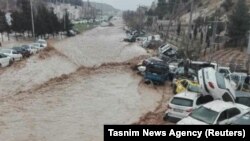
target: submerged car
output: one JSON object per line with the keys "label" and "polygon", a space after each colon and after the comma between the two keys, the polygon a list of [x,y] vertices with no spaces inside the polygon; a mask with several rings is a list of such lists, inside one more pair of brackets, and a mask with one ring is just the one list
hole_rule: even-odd
{"label": "submerged car", "polygon": [[228,102],[234,102],[236,97],[235,94],[235,90],[232,86],[228,79],[226,79],[223,75],[212,68],[203,68],[205,69],[201,69],[198,73],[198,81],[202,88],[203,92],[203,94],[211,95],[216,99],[222,100]]}
{"label": "submerged car", "polygon": [[22,49],[23,48],[27,50],[32,54],[34,54],[38,53],[38,49],[37,48],[32,46],[33,45],[22,45]]}
{"label": "submerged car", "polygon": [[149,58],[148,58],[142,61],[137,64],[136,69],[137,70],[142,74],[144,74],[148,65],[153,64],[160,64],[158,63],[163,64],[164,64],[164,61],[159,58],[155,57],[151,57]]}
{"label": "submerged car", "polygon": [[231,124],[235,119],[236,121],[237,117],[242,115],[248,112],[249,108],[249,107],[240,104],[229,102],[225,102],[220,100],[216,100],[205,104],[192,112],[188,117],[184,118],[178,122],[177,121],[177,125],[215,125],[217,124],[222,125],[226,125]]}
{"label": "submerged car", "polygon": [[187,91],[181,93],[176,95],[172,98],[170,100],[167,106],[168,109],[167,110],[164,117],[164,120],[172,120],[177,121],[188,116],[192,111],[196,109],[202,105],[212,101],[214,100],[212,96],[208,95],[205,95],[205,96],[201,94],[199,89],[196,88],[198,87],[189,86]]}
{"label": "submerged car", "polygon": [[146,83],[151,82],[154,84],[164,84],[169,78],[169,66],[167,64],[160,62],[153,62],[155,63],[151,63],[146,66],[146,70],[144,75],[144,79]]}
{"label": "submerged car", "polygon": [[29,52],[28,50],[21,47],[13,47],[12,49],[16,51],[17,53],[22,54],[23,57],[26,58],[31,56],[30,50]]}
{"label": "submerged car", "polygon": [[40,47],[42,47],[46,48],[48,45],[47,41],[43,39],[39,39],[35,42],[38,43],[42,46]]}
{"label": "submerged car", "polygon": [[19,61],[23,58],[22,54],[21,54],[16,51],[12,49],[2,49],[1,51],[0,49],[0,53],[2,53],[6,55],[12,59],[14,61]]}
{"label": "submerged car", "polygon": [[0,53],[0,69],[2,67],[6,67],[11,65],[13,63],[11,57],[9,57],[6,55],[2,53]]}

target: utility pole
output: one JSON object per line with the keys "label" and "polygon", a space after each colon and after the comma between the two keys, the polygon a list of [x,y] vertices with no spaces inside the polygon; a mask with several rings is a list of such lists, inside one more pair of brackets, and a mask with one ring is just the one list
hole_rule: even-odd
{"label": "utility pole", "polygon": [[247,52],[248,54],[247,67],[246,65],[248,72],[249,73],[250,73],[250,69],[249,71],[250,65],[250,31],[248,32],[249,36],[249,39]]}
{"label": "utility pole", "polygon": [[34,21],[33,8],[32,0],[30,0],[31,14],[32,30],[32,36],[35,37],[35,30]]}
{"label": "utility pole", "polygon": [[7,2],[6,6],[7,10],[5,11],[9,12],[9,1],[7,0]]}
{"label": "utility pole", "polygon": [[168,25],[167,29],[167,33],[166,35],[168,38],[170,26],[172,22],[173,18],[174,15],[176,10],[177,4],[177,0],[175,0],[173,10],[172,10],[170,19]]}
{"label": "utility pole", "polygon": [[193,9],[194,5],[194,0],[191,0],[191,6],[190,17],[189,21],[188,34],[188,38],[190,38],[190,41],[187,46],[186,51],[186,55],[189,59],[189,48],[191,44],[192,46],[192,42],[193,38],[192,40],[193,37],[191,36],[192,24]]}
{"label": "utility pole", "polygon": [[215,45],[216,47],[215,41],[217,29],[218,24],[219,20],[218,22],[218,18],[216,15],[215,20],[213,23],[214,27],[213,28],[212,43],[212,47],[214,48],[210,48],[210,61],[212,61],[212,59],[213,55],[212,55],[215,51]]}
{"label": "utility pole", "polygon": [[64,16],[63,15],[64,19],[64,30],[66,30],[66,13],[65,0],[63,0],[63,4]]}

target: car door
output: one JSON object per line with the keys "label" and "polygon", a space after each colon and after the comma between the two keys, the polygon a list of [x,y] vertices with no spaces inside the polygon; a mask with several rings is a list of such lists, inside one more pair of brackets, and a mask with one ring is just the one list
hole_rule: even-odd
{"label": "car door", "polygon": [[2,54],[0,54],[0,62],[2,67],[4,67],[8,65],[9,64],[9,60],[7,56]]}

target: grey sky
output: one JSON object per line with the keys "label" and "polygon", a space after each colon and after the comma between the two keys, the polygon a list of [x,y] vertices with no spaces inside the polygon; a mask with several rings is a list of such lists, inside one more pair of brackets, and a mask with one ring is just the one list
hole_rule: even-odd
{"label": "grey sky", "polygon": [[105,3],[109,4],[118,9],[123,10],[135,10],[139,5],[143,5],[150,6],[151,4],[154,0],[89,0],[92,1],[98,2]]}

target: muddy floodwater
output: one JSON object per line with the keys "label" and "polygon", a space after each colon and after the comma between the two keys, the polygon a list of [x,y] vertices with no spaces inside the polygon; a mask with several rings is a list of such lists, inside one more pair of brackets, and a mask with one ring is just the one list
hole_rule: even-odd
{"label": "muddy floodwater", "polygon": [[113,21],[115,26],[109,27],[98,27],[75,37],[59,41],[51,41],[51,48],[44,51],[26,60],[19,62],[8,68],[0,70],[0,135],[0,141],[103,141],[103,124],[129,124],[149,122],[152,113],[157,112],[156,116],[160,118],[162,110],[159,111],[159,106],[164,104],[163,98],[167,98],[167,92],[164,86],[157,88],[151,85],[147,86],[142,81],[142,77],[136,74],[131,69],[131,63],[140,61],[137,57],[148,54],[147,52],[136,44],[130,44],[121,41],[125,36],[122,23],[120,19]]}

